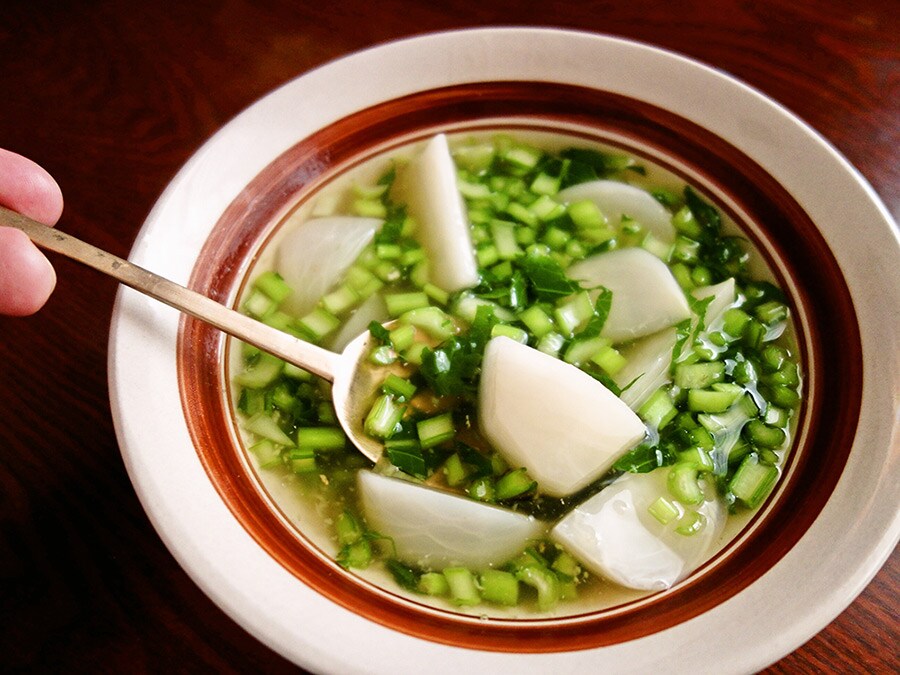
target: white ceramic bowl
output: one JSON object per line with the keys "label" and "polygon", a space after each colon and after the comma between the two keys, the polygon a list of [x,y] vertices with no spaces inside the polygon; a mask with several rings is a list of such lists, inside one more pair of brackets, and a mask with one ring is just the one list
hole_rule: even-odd
{"label": "white ceramic bowl", "polygon": [[[170,184],[150,214],[132,251],[131,261],[185,284],[192,283],[231,303],[265,227],[286,203],[266,186],[277,184],[299,193],[315,186],[318,176],[292,174],[322,152],[352,160],[355,144],[371,136],[385,141],[474,122],[481,104],[487,117],[552,127],[561,121],[604,131],[651,155],[663,152],[670,164],[724,192],[735,212],[755,222],[803,315],[815,400],[808,406],[806,442],[812,448],[832,444],[818,475],[809,449],[754,527],[725,561],[660,601],[562,623],[533,621],[494,627],[410,607],[380,589],[357,585],[266,510],[226,433],[213,448],[202,422],[210,407],[226,408],[224,392],[199,392],[204,364],[191,351],[208,351],[215,365],[222,339],[181,319],[178,313],[124,288],[117,299],[110,345],[110,387],[114,419],[126,465],[145,508],[168,547],[200,587],[243,627],[284,656],[313,671],[349,673],[448,672],[697,672],[749,672],[765,666],[802,644],[844,610],[875,574],[900,537],[897,397],[900,387],[898,328],[900,249],[896,226],[868,184],[825,140],[782,107],[723,73],[661,49],[604,36],[560,30],[507,28],[449,32],[390,43],[337,60],[286,84],[247,109],[201,147]],[[837,348],[824,319],[826,303],[810,281],[818,274],[836,293],[837,335],[851,346],[837,367],[847,388],[833,387],[823,357]],[[746,183],[719,181],[729,164],[738,168]],[[765,214],[790,221],[789,236],[775,231]],[[720,592],[710,586],[723,569],[731,576]],[[791,526],[783,524],[792,510],[799,515]],[[706,144],[713,160],[699,157]],[[764,183],[759,195],[749,181]]]}

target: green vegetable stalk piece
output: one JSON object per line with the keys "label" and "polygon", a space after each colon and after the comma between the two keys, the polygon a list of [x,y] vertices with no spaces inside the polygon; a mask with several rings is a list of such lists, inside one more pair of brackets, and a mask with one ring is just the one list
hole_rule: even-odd
{"label": "green vegetable stalk piece", "polygon": [[488,569],[481,573],[480,578],[481,595],[485,601],[507,606],[516,606],[519,601],[519,582],[515,575],[505,571],[493,569]]}
{"label": "green vegetable stalk piece", "polygon": [[479,604],[481,599],[477,586],[475,577],[471,571],[466,568],[460,567],[451,567],[443,570],[443,574],[449,587],[450,601],[459,606],[471,606]]}

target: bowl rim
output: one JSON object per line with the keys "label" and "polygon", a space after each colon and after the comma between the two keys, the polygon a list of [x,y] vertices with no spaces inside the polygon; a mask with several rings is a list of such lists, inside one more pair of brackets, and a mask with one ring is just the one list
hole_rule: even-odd
{"label": "bowl rim", "polygon": [[[194,213],[189,198],[202,174],[211,172],[222,177],[224,184],[212,191],[216,207],[207,209],[203,226],[186,236],[195,251],[208,233],[210,213],[238,193],[252,171],[259,171],[287,141],[276,134],[261,134],[270,145],[252,154],[256,163],[237,175],[224,172],[228,165],[212,167],[233,144],[234,132],[257,128],[261,120],[278,112],[302,90],[321,85],[321,78],[336,69],[345,78],[370,73],[374,63],[414,63],[423,59],[434,68],[436,55],[444,54],[441,75],[449,78],[460,72],[472,73],[476,65],[485,65],[469,50],[464,64],[453,61],[453,49],[472,49],[483,59],[499,46],[522,50],[522,41],[528,45],[527,58],[542,53],[545,63],[533,60],[527,68],[553,71],[556,60],[576,42],[581,54],[624,54],[644,65],[653,64],[652,74],[669,77],[674,74],[721,89],[719,95],[737,96],[755,111],[757,124],[778,122],[775,132],[827,158],[831,182],[855,189],[855,206],[862,207],[881,227],[875,233],[885,246],[880,247],[882,257],[897,256],[896,237],[886,210],[864,180],[826,141],[781,107],[724,74],[674,54],[627,40],[574,31],[549,29],[503,28],[468,30],[422,36],[383,45],[337,60],[286,84],[242,113],[206,143],[182,170],[163,195],[140,232],[131,258],[137,262],[145,260],[158,267],[158,249],[174,216]],[[126,359],[142,349],[169,349],[173,343],[173,321],[177,333],[178,318],[166,310],[147,306],[147,302],[123,289],[117,299],[110,345],[110,387],[114,418],[127,467],[144,506],[167,545],[202,588],[243,626],[284,655],[312,668],[362,668],[358,662],[345,662],[349,655],[329,656],[327,646],[309,653],[291,644],[284,627],[271,627],[271,606],[262,607],[259,598],[248,597],[247,588],[237,587],[233,569],[210,559],[209,545],[171,504],[173,486],[147,456],[135,411],[134,390],[126,384],[135,377]],[[781,635],[771,640],[771,622],[759,631],[760,643],[743,650],[728,665],[736,670],[762,666],[805,641],[841,611],[866,584],[896,544],[898,533],[898,510],[870,504],[866,528],[857,524],[856,535],[863,534],[864,562],[850,571],[844,564],[839,587],[822,595],[815,612],[781,612],[786,627]],[[603,648],[603,658],[621,664],[636,665],[635,654],[648,651],[646,642],[697,640],[689,632],[741,606],[759,607],[762,586],[778,586],[796,555],[794,549],[760,581],[723,604],[690,621],[648,638]],[[204,509],[236,545],[282,585],[285,581],[245,539],[246,535],[231,523],[218,522],[228,515],[208,492]],[[864,398],[875,400],[882,412],[896,386],[896,371],[864,381]],[[896,496],[898,487],[885,476],[896,462],[896,419],[893,431],[882,424],[876,436],[887,442],[883,459],[887,466],[877,487]],[[406,639],[348,615],[331,607],[342,624],[366,630],[393,645]],[[845,475],[820,517],[831,521],[835,502],[847,501]],[[862,324],[864,352],[886,336],[884,328],[879,331]],[[755,153],[772,152],[768,144],[750,134],[741,139]],[[795,549],[803,547],[821,551],[824,544],[807,533]],[[790,170],[790,163],[781,168],[792,181],[787,182],[802,194],[806,186]],[[587,651],[553,655],[578,667]],[[416,640],[407,646],[423,656],[437,647]],[[185,280],[191,271],[173,261],[170,275]],[[444,646],[459,663],[469,662],[472,654]],[[519,64],[503,61],[497,70],[521,74]],[[184,429],[170,429],[166,435],[184,444]],[[540,669],[547,661],[529,654],[529,666]],[[703,121],[714,129],[724,121],[711,112],[711,118]],[[306,593],[300,599],[310,607],[323,606]],[[856,305],[869,309],[857,286]],[[861,436],[873,436],[868,427],[857,433],[857,446]],[[173,381],[167,373],[161,386],[170,387]],[[196,466],[192,466],[190,485],[196,483]],[[157,335],[157,324],[164,324],[164,335]],[[476,651],[480,663],[485,663],[485,653]],[[833,239],[841,240],[840,233],[826,232]],[[853,267],[845,267],[845,275],[853,276]],[[873,528],[872,515],[877,515],[878,525]],[[890,299],[897,305],[897,291]]]}

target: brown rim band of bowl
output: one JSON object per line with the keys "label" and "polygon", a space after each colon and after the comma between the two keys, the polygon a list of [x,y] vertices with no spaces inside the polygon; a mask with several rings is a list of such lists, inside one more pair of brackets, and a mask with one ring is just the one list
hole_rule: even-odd
{"label": "brown rim band of bowl", "polygon": [[794,307],[806,388],[795,444],[778,488],[732,543],[682,583],[665,592],[603,611],[550,619],[481,619],[415,603],[383,590],[341,568],[289,526],[260,489],[237,442],[227,391],[224,340],[219,332],[186,316],[181,322],[177,350],[177,366],[183,409],[193,443],[211,482],[238,521],[261,547],[298,579],[347,609],[393,629],[429,640],[476,649],[529,652],[567,651],[614,644],[645,636],[683,622],[724,602],[772,568],[797,542],[822,510],[844,469],[855,434],[861,404],[862,368],[860,336],[851,297],[832,252],[805,211],[765,170],[733,146],[686,119],[640,101],[596,89],[542,82],[494,82],[461,85],[418,93],[374,106],[331,124],[293,146],[264,169],[231,204],[212,231],[192,272],[190,287],[224,303],[235,297],[251,260],[271,231],[274,217],[330,176],[371,156],[374,148],[384,148],[440,130],[470,129],[482,121],[499,130],[504,117],[530,129],[554,131],[567,124],[587,131],[583,135],[647,157],[735,207],[734,217],[767,257]]}

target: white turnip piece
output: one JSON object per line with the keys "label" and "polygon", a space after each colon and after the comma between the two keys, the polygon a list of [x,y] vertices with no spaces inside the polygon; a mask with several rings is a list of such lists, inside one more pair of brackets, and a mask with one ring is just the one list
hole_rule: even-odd
{"label": "white turnip piece", "polygon": [[[551,531],[551,538],[561,544],[592,572],[626,587],[643,590],[664,590],[684,578],[704,561],[721,534],[726,510],[711,488],[705,491],[708,498],[695,507],[681,507],[669,494],[667,488],[667,467],[642,474],[626,474],[567,514]],[[662,495],[690,520],[691,516],[686,509],[696,510],[704,523],[700,531],[688,536],[677,532],[681,518],[677,516],[664,525],[647,510]]]}
{"label": "white turnip piece", "polygon": [[309,219],[284,237],[278,248],[276,269],[292,289],[291,295],[285,300],[284,309],[297,316],[303,316],[312,310],[318,301],[338,283],[344,274],[370,242],[383,223],[382,219],[347,216],[336,216]]}
{"label": "white turnip piece", "polygon": [[376,293],[364,301],[345,321],[330,341],[328,347],[332,351],[340,353],[355,338],[367,331],[371,322],[384,323],[390,318],[386,305],[380,294]]}
{"label": "white turnip piece", "polygon": [[[670,381],[671,360],[677,337],[675,328],[668,328],[653,334],[643,337],[627,345],[620,350],[622,355],[627,360],[625,366],[614,376],[614,380],[620,388],[628,387],[621,393],[621,399],[636,411],[650,396],[656,390]],[[708,329],[717,325],[721,320],[723,313],[735,302],[735,282],[732,278],[718,284],[695,289],[692,294],[698,301],[712,296],[704,314],[704,326]]]}
{"label": "white turnip piece", "polygon": [[646,190],[622,182],[609,180],[596,180],[572,186],[557,193],[555,200],[568,203],[584,200],[590,200],[597,206],[606,218],[609,224],[618,229],[623,215],[635,220],[657,239],[667,244],[674,243],[676,236],[669,211]]}
{"label": "white turnip piece", "polygon": [[667,328],[634,341],[620,350],[622,355],[626,359],[626,363],[613,379],[620,388],[628,387],[619,396],[631,409],[636,410],[660,387],[669,382],[673,350],[677,340],[676,328]]}
{"label": "white turnip piece", "polygon": [[[632,340],[659,331],[691,316],[685,295],[665,263],[649,252],[640,248],[626,248],[603,253],[590,257],[571,266],[567,272],[568,276],[581,282],[582,288],[591,289],[602,286],[612,291],[612,305],[601,335],[617,343]],[[598,291],[594,291],[591,297],[596,297]]]}
{"label": "white turnip piece", "polygon": [[524,467],[537,482],[541,492],[553,496],[564,496],[579,490],[604,474],[620,456],[645,437],[645,426],[633,411],[601,383],[574,366],[501,335],[490,340],[485,351],[479,390],[479,425],[483,435],[512,467]]}
{"label": "white turnip piece", "polygon": [[720,283],[694,289],[691,293],[695,299],[702,300],[709,297],[713,298],[707,306],[704,315],[704,327],[707,331],[716,326],[726,311],[735,301],[735,278],[730,278]]}
{"label": "white turnip piece", "polygon": [[444,134],[439,134],[428,141],[420,153],[412,159],[405,172],[405,184],[408,212],[417,224],[417,236],[428,256],[430,280],[449,293],[474,286],[478,283],[479,277],[465,207],[457,185],[456,169]]}
{"label": "white turnip piece", "polygon": [[402,479],[389,477],[363,470],[358,473],[358,487],[366,519],[370,527],[381,534],[392,538],[399,558],[407,563],[426,568],[441,569],[448,566],[461,565],[476,569],[502,564],[521,552],[532,539],[543,537],[547,525],[533,517]]}

